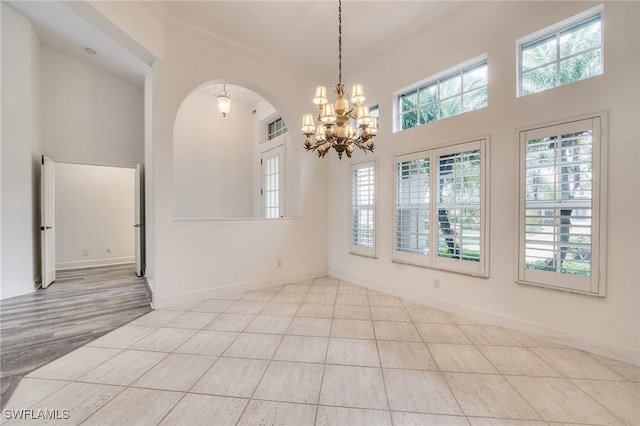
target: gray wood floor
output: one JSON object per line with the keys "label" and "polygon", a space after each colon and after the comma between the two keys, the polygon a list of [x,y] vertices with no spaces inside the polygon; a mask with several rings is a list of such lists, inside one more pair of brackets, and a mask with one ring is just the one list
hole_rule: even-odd
{"label": "gray wood floor", "polygon": [[143,278],[136,277],[133,264],[66,271],[57,271],[57,280],[46,289],[40,289],[33,293],[0,301],[0,359],[1,403],[3,408],[21,377],[37,368],[150,311],[151,299]]}

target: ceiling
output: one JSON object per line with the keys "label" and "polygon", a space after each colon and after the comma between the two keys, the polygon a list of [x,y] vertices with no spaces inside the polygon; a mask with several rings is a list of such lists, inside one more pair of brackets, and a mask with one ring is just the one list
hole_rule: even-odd
{"label": "ceiling", "polygon": [[[276,64],[297,74],[314,80],[321,79],[331,82],[337,80],[338,34],[338,9],[336,1],[318,0],[276,1],[152,1],[142,2],[171,27],[193,30],[223,44]],[[132,53],[134,40],[127,46],[120,44],[107,34],[119,34],[121,40],[127,36],[113,24],[108,32],[89,22],[91,13],[97,12],[86,2],[8,0],[9,4],[32,22],[41,44],[137,85],[141,86],[153,60],[149,54]],[[343,0],[343,65],[345,80],[349,79],[349,70],[365,64],[373,58],[464,6],[467,1],[439,1],[417,0],[365,1]],[[87,46],[96,51],[98,55],[90,56],[84,51]]]}
{"label": "ceiling", "polygon": [[[334,1],[164,1],[160,3],[167,13],[166,22],[175,26],[195,27],[228,44],[248,50],[273,61],[285,64],[311,77],[319,76],[333,80],[337,79],[338,65],[338,3]],[[343,28],[343,69],[347,70],[363,64],[446,15],[462,7],[466,3],[458,1],[344,1],[342,8]]]}

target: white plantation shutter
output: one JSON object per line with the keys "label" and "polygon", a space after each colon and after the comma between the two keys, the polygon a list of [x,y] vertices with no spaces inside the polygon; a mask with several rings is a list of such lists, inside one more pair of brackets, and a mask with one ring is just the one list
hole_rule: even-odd
{"label": "white plantation shutter", "polygon": [[600,243],[602,197],[600,177],[601,142],[600,117],[524,131],[520,138],[521,159],[520,170],[520,204],[519,281],[593,294],[604,295],[604,286],[599,285],[599,270],[604,248]]}
{"label": "white plantation shutter", "polygon": [[394,259],[426,266],[430,265],[430,182],[430,156],[425,153],[417,153],[396,158],[396,198],[395,221],[395,236]]}
{"label": "white plantation shutter", "polygon": [[351,221],[351,253],[358,254],[376,256],[376,237],[375,233],[376,225],[376,196],[375,192],[376,180],[376,161],[353,165],[351,170],[352,180],[352,198]]}

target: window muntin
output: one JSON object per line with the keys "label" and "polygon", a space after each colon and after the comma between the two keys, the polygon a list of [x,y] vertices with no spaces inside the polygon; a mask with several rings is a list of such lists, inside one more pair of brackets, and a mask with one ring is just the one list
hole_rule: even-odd
{"label": "window muntin", "polygon": [[376,196],[375,192],[376,180],[376,166],[375,162],[368,162],[355,165],[351,168],[352,182],[352,195],[351,236],[350,240],[351,244],[351,252],[357,254],[375,256],[376,252],[375,236],[376,222]]}
{"label": "window muntin", "polygon": [[264,214],[266,218],[276,218],[280,217],[279,210],[279,190],[280,192],[279,183],[279,156],[276,155],[266,158],[263,163],[264,171],[264,191],[263,195],[264,199]]}
{"label": "window muntin", "polygon": [[486,178],[488,164],[485,139],[468,142],[396,157],[396,192],[394,260],[424,266],[484,276],[488,276],[488,261],[485,200],[488,192]]}
{"label": "window muntin", "polygon": [[488,92],[487,88],[488,68],[487,60],[483,58],[481,62],[468,66],[461,67],[457,70],[442,77],[431,80],[427,83],[402,94],[398,97],[400,117],[400,131],[438,120],[488,106]]}
{"label": "window muntin", "polygon": [[287,128],[285,123],[280,116],[267,124],[267,140],[271,140],[287,132]]}
{"label": "window muntin", "polygon": [[602,46],[601,7],[597,7],[597,14],[591,13],[585,20],[582,14],[559,27],[559,23],[552,27],[542,36],[519,42],[519,66],[520,96],[538,92],[598,75],[603,74]]}
{"label": "window muntin", "polygon": [[600,295],[604,295],[604,285],[599,283],[600,259],[603,259],[604,247],[600,245],[602,228],[600,219],[603,205],[601,187],[601,156],[600,117],[583,120],[521,132],[520,196],[519,281],[529,283]]}

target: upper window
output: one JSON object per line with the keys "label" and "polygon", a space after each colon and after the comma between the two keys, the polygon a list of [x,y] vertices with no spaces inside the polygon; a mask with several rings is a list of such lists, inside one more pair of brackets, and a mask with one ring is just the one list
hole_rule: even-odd
{"label": "upper window", "polygon": [[488,260],[485,201],[487,191],[486,139],[474,141],[396,157],[396,194],[394,259],[403,262],[484,276],[488,275]]}
{"label": "upper window", "polygon": [[399,130],[402,130],[418,126],[434,121],[488,106],[488,93],[487,89],[488,65],[485,56],[482,59],[467,62],[430,79],[402,93],[398,96]]}
{"label": "upper window", "polygon": [[351,170],[352,178],[351,240],[351,253],[372,256],[376,256],[376,196],[375,192],[376,182],[376,162],[372,161],[353,165]]}
{"label": "upper window", "polygon": [[267,140],[271,140],[287,132],[287,128],[285,123],[281,117],[279,117],[274,120],[269,122],[267,125]]}
{"label": "upper window", "polygon": [[518,280],[522,282],[599,295],[604,295],[604,284],[599,281],[604,277],[605,249],[603,228],[606,223],[603,217],[606,205],[603,180],[605,164],[601,157],[606,150],[602,147],[601,132],[601,116],[544,127],[520,131],[520,202],[519,269]]}
{"label": "upper window", "polygon": [[517,41],[519,56],[519,96],[531,94],[598,75],[603,74],[601,17],[602,5]]}

